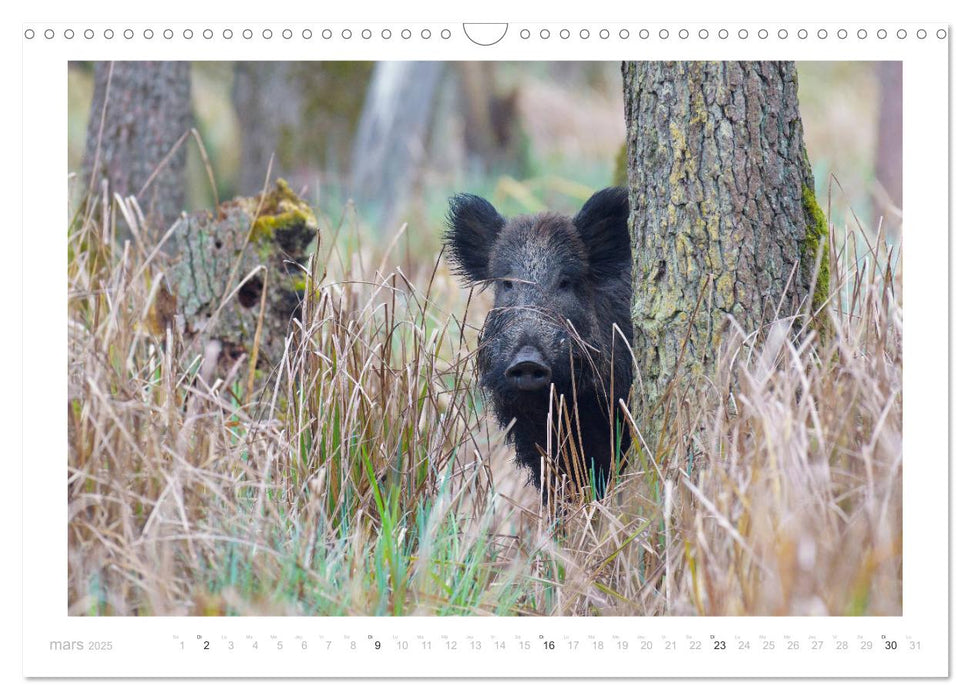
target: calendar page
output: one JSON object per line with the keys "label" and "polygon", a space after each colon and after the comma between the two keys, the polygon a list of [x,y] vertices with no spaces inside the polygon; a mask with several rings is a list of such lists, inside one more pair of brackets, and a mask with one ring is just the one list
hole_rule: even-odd
{"label": "calendar page", "polygon": [[[944,677],[948,675],[948,170],[950,26],[940,22],[565,21],[201,20],[131,21],[122,18],[27,21],[22,25],[24,338],[23,675],[30,677],[597,677]],[[39,259],[56,274],[36,285]]]}

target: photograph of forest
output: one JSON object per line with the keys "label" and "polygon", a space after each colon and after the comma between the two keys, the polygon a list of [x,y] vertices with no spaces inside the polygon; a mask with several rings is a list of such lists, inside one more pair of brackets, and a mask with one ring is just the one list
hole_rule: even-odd
{"label": "photograph of forest", "polygon": [[828,616],[902,614],[902,70],[898,62],[96,62],[68,64],[68,614],[79,616],[189,615]]}

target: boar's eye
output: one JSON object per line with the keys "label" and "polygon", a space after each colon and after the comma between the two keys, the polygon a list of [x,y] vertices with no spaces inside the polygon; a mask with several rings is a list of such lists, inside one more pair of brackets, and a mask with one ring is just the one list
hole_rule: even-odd
{"label": "boar's eye", "polygon": [[571,278],[565,277],[560,280],[557,288],[561,291],[567,291],[573,288],[573,282]]}
{"label": "boar's eye", "polygon": [[502,281],[502,288],[506,290],[512,290],[513,288],[513,283],[511,280],[505,279],[503,280]]}

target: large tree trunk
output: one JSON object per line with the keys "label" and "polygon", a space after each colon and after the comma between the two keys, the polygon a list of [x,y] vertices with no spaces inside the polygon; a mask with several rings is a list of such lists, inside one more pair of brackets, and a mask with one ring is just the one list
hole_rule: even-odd
{"label": "large tree trunk", "polygon": [[796,68],[792,62],[739,63],[629,62],[623,64],[633,259],[633,295],[634,348],[643,378],[643,392],[635,388],[634,409],[650,448],[663,454],[668,446],[667,423],[680,393],[668,391],[676,376],[688,377],[695,386],[703,387],[713,368],[717,350],[728,337],[732,316],[746,333],[755,333],[777,318],[790,317],[817,307],[827,297],[827,268],[823,266],[813,295],[812,286],[819,256],[825,266],[827,238],[826,222],[815,201],[813,177],[806,153],[798,105]]}
{"label": "large tree trunk", "polygon": [[82,167],[85,186],[92,185],[95,192],[99,191],[101,179],[108,179],[109,195],[136,196],[149,225],[157,232],[172,226],[184,207],[186,151],[184,146],[171,151],[191,126],[190,67],[189,62],[97,62],[95,66],[95,85],[87,131],[85,154]]}

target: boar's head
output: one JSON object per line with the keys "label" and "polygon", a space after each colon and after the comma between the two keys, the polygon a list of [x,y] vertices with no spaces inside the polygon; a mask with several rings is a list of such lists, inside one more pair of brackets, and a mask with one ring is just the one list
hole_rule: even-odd
{"label": "boar's head", "polygon": [[572,421],[572,448],[548,456],[558,469],[583,481],[593,473],[599,494],[629,439],[615,401],[629,397],[633,362],[626,342],[631,338],[631,257],[627,191],[621,187],[596,192],[574,217],[552,212],[504,219],[488,201],[468,193],[452,197],[445,238],[450,265],[467,283],[488,285],[494,293],[494,305],[482,328],[477,358],[479,381],[489,395],[498,418],[505,425],[515,420],[510,434],[520,462],[530,468],[533,483],[539,483],[541,456],[547,449],[548,419],[552,406],[564,404]]}

